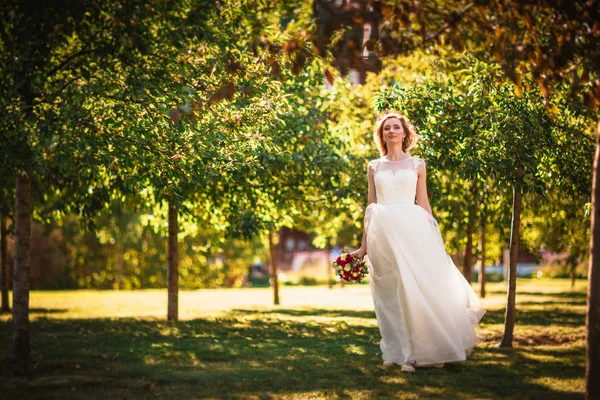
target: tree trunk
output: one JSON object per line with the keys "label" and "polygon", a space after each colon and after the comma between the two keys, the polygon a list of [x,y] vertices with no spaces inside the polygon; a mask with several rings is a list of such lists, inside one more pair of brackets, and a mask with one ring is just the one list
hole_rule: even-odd
{"label": "tree trunk", "polygon": [[170,204],[169,206],[168,221],[168,267],[167,274],[168,296],[168,314],[167,319],[170,321],[178,321],[178,248],[177,235],[178,233],[177,206]]}
{"label": "tree trunk", "polygon": [[518,246],[520,235],[520,218],[522,198],[522,188],[518,183],[513,188],[512,226],[511,227],[510,250],[510,259],[508,283],[507,301],[504,330],[504,334],[499,347],[512,347],[516,310],[516,278],[518,255]]}
{"label": "tree trunk", "polygon": [[600,196],[600,175],[598,170],[600,162],[600,123],[596,136],[596,147],[593,168],[592,193],[592,206],[591,227],[589,261],[588,280],[586,328],[587,332],[586,353],[586,399],[591,400],[596,400],[600,399],[600,266],[600,207],[598,203]]}
{"label": "tree trunk", "polygon": [[479,279],[480,293],[480,297],[485,299],[485,285],[486,279],[485,275],[486,253],[485,224],[486,226],[485,216],[481,216],[480,237],[480,249],[481,253],[480,266],[480,274]]}
{"label": "tree trunk", "polygon": [[16,357],[14,367],[14,373],[20,376],[31,374],[32,366],[30,356],[30,345],[29,324],[30,256],[31,218],[31,185],[30,178],[26,172],[16,175],[15,235],[15,256],[13,278],[13,308],[12,312],[13,324],[13,349]]}
{"label": "tree trunk", "polygon": [[576,268],[577,264],[575,263],[570,266],[570,273],[571,285],[571,289],[574,289],[576,281]]}
{"label": "tree trunk", "polygon": [[467,241],[463,261],[464,261],[463,274],[468,282],[471,283],[473,260],[473,234],[475,230],[476,220],[478,193],[478,188],[476,182],[472,182],[470,189],[471,197],[472,201],[468,211],[467,233],[466,231]]}
{"label": "tree trunk", "polygon": [[467,231],[466,233],[467,237],[467,241],[465,249],[464,257],[463,274],[467,282],[471,283],[472,270],[473,248],[473,241],[474,219],[470,211],[467,227]]}
{"label": "tree trunk", "polygon": [[506,286],[508,287],[508,281],[510,265],[510,249],[508,248],[503,248],[502,252],[503,262],[503,280]]}
{"label": "tree trunk", "polygon": [[275,252],[275,248],[273,242],[273,232],[269,231],[268,237],[269,247],[269,259],[271,271],[271,277],[273,289],[274,301],[274,305],[280,305],[279,292],[279,286],[278,281],[276,261]]}
{"label": "tree trunk", "polygon": [[328,243],[325,248],[327,260],[327,280],[328,288],[331,289],[333,288],[334,280],[333,273],[333,269],[331,265],[330,257],[331,253],[331,246],[328,241]]}
{"label": "tree trunk", "polygon": [[119,290],[123,290],[124,261],[124,247],[121,243],[118,248],[118,254],[117,269],[118,267],[117,276],[117,286]]}
{"label": "tree trunk", "polygon": [[1,251],[0,260],[0,273],[2,281],[1,294],[1,313],[10,313],[9,296],[9,279],[10,279],[8,263],[7,242],[7,228],[5,216],[0,215],[0,253]]}

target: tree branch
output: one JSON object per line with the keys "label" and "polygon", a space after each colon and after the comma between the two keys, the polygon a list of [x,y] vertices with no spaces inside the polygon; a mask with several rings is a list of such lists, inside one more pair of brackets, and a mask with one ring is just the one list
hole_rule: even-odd
{"label": "tree branch", "polygon": [[69,63],[78,57],[85,55],[90,54],[98,50],[96,47],[95,49],[83,50],[81,50],[77,52],[70,55],[55,67],[48,72],[48,76],[52,76],[64,67]]}
{"label": "tree branch", "polygon": [[459,13],[456,14],[451,21],[449,21],[437,31],[421,42],[415,45],[404,50],[404,52],[411,52],[432,41],[436,39],[453,26],[458,22],[463,19],[468,12],[474,7],[475,3],[470,3]]}
{"label": "tree branch", "polygon": [[52,94],[45,96],[43,96],[40,100],[31,102],[31,104],[26,107],[23,108],[22,111],[25,111],[32,108],[37,105],[45,103],[50,104],[45,99],[48,97],[53,97],[57,95],[66,89],[69,85],[81,77],[77,76],[64,83],[65,84]]}

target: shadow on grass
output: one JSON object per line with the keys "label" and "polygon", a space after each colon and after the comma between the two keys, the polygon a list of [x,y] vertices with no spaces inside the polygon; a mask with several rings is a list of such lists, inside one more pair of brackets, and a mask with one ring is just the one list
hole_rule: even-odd
{"label": "shadow on grass", "polygon": [[521,302],[523,301],[518,302],[518,306],[540,305],[545,306],[556,306],[560,307],[569,306],[585,306],[588,302],[584,299],[582,300],[575,300],[553,301],[529,301]]}
{"label": "shadow on grass", "polygon": [[[583,326],[585,323],[585,314],[583,311],[579,312],[572,311],[567,308],[550,307],[542,309],[532,309],[524,308],[522,304],[519,304],[516,309],[516,325],[528,325],[549,326],[556,325],[576,327],[577,326]],[[488,310],[481,321],[486,324],[503,324],[505,317],[505,309]],[[535,305],[539,305],[544,303],[531,303]]]}
{"label": "shadow on grass", "polygon": [[[587,295],[585,292],[576,291],[568,292],[543,292],[521,291],[517,291],[517,297],[520,295],[538,296],[551,297],[562,298],[581,299],[585,299]],[[506,291],[504,290],[499,291],[486,291],[486,293],[490,294],[506,295]]]}
{"label": "shadow on grass", "polygon": [[68,312],[71,310],[65,309],[58,309],[38,308],[30,308],[29,311],[30,314],[59,314]]}
{"label": "shadow on grass", "polygon": [[310,308],[308,309],[280,309],[266,310],[240,309],[234,309],[232,312],[248,314],[260,314],[264,315],[281,314],[293,316],[312,317],[310,316],[318,317],[341,318],[352,318],[375,319],[375,311],[359,310],[336,310],[326,309]]}
{"label": "shadow on grass", "polygon": [[[542,398],[547,399],[582,398],[581,393],[556,391],[535,382],[540,378],[567,379],[580,378],[583,373],[582,351],[578,348],[549,350],[532,348],[516,349],[478,348],[466,364],[452,364],[443,369],[420,369],[414,374],[402,374],[399,369],[382,368],[379,346],[373,343],[380,336],[370,311],[312,309],[264,310],[237,310],[218,318],[207,318],[171,323],[155,320],[119,319],[82,319],[60,320],[41,318],[33,321],[35,376],[29,383],[12,379],[4,366],[0,371],[0,379],[8,394],[42,397],[80,398],[133,397],[187,398],[196,397],[272,398],[282,395],[314,394],[318,397],[339,398],[367,397],[372,398],[390,398],[409,395],[418,398]],[[553,320],[554,311],[527,312],[530,323]],[[9,323],[5,322],[0,325],[0,337],[6,343],[10,341]],[[3,350],[0,356],[5,367],[9,355]],[[565,312],[560,321],[576,318]],[[544,363],[537,360],[538,356],[545,356]]]}

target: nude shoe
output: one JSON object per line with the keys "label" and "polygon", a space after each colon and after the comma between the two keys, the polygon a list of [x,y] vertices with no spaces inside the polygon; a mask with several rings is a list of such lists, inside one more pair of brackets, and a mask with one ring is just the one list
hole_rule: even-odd
{"label": "nude shoe", "polygon": [[402,363],[401,371],[406,372],[415,372],[416,368],[416,363],[414,362],[408,361],[403,364]]}

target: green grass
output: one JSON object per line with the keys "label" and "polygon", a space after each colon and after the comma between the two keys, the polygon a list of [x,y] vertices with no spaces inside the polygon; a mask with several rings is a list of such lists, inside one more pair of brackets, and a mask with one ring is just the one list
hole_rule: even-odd
{"label": "green grass", "polygon": [[180,296],[180,323],[164,322],[166,299],[164,291],[117,292],[113,291],[32,292],[31,334],[35,371],[32,379],[14,378],[9,371],[11,331],[10,316],[0,316],[0,398],[28,399],[57,398],[63,399],[164,398],[182,399],[205,398],[335,398],[550,399],[583,398],[585,285],[581,280],[573,291],[566,280],[519,280],[518,313],[514,349],[501,349],[496,346],[501,337],[504,315],[505,287],[501,283],[488,285],[490,296],[483,302],[488,310],[478,330],[482,340],[466,363],[449,365],[442,369],[419,369],[413,374],[402,373],[398,368],[382,368],[378,342],[380,338],[367,285],[330,289],[323,287],[282,287],[282,307],[270,307],[271,295],[270,289],[183,291]]}

